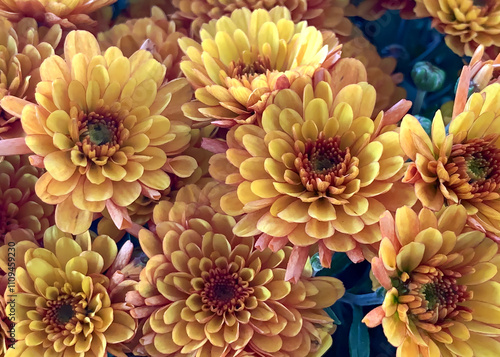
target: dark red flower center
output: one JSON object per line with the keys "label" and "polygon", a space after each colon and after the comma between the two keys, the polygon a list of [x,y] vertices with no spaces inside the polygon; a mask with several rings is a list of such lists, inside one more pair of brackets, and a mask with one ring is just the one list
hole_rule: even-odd
{"label": "dark red flower center", "polygon": [[240,78],[244,77],[253,78],[261,74],[265,74],[269,70],[273,70],[269,57],[259,55],[257,59],[251,63],[245,63],[243,60],[233,61],[229,64],[228,69],[228,76],[232,78]]}

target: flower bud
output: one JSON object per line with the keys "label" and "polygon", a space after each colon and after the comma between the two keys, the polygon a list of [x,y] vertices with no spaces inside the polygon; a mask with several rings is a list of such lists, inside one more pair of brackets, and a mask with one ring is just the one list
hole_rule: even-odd
{"label": "flower bud", "polygon": [[411,76],[417,88],[418,89],[427,92],[434,92],[440,90],[443,86],[446,75],[444,71],[438,67],[426,61],[416,62],[411,72]]}

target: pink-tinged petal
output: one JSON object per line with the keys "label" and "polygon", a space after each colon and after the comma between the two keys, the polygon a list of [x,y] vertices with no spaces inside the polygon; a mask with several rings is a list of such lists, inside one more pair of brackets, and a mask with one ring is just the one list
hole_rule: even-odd
{"label": "pink-tinged petal", "polygon": [[374,275],[379,282],[384,288],[388,290],[393,287],[390,278],[386,269],[385,268],[383,263],[381,259],[375,256],[372,260],[372,271]]}
{"label": "pink-tinged petal", "polygon": [[117,271],[123,269],[130,261],[134,247],[133,248],[133,244],[130,240],[125,242],[120,250],[117,255],[113,263],[109,269],[106,275],[110,277]]}
{"label": "pink-tinged petal", "polygon": [[273,237],[269,243],[269,248],[274,252],[276,252],[284,247],[288,242],[289,241],[287,237],[286,236],[284,237]]}
{"label": "pink-tinged petal", "polygon": [[141,194],[149,198],[154,200],[158,200],[161,198],[161,194],[159,191],[152,189],[148,187],[143,184],[141,184]]}
{"label": "pink-tinged petal", "polygon": [[385,317],[385,313],[382,307],[383,306],[379,306],[369,312],[363,319],[362,322],[366,324],[369,328],[373,328],[378,326],[382,323],[382,319]]}
{"label": "pink-tinged petal", "polygon": [[45,168],[43,161],[43,157],[38,155],[30,155],[29,158],[30,164],[35,167],[40,168]]}
{"label": "pink-tinged petal", "polygon": [[374,133],[372,134],[372,138],[377,137],[380,133],[384,126],[395,124],[399,122],[403,117],[403,116],[407,114],[410,109],[413,102],[403,99],[398,102],[392,107],[384,113],[383,117]]}
{"label": "pink-tinged petal", "polygon": [[330,267],[333,254],[333,252],[329,249],[326,246],[321,239],[318,243],[320,261],[322,266],[326,268]]}
{"label": "pink-tinged petal", "polygon": [[24,137],[20,138],[16,138],[10,139],[0,140],[0,155],[4,156],[17,155],[31,154],[34,152],[26,145]]}
{"label": "pink-tinged petal", "polygon": [[464,66],[460,77],[456,92],[455,100],[453,109],[452,120],[459,114],[464,111],[467,100],[471,77],[470,73],[470,69],[468,66]]}
{"label": "pink-tinged petal", "polygon": [[127,232],[134,237],[138,237],[139,231],[144,228],[144,227],[134,222],[132,222],[130,227],[125,228],[126,232]]}
{"label": "pink-tinged petal", "polygon": [[213,153],[217,154],[218,153],[224,153],[227,151],[228,147],[227,143],[224,141],[216,139],[208,138],[202,138],[202,140],[201,147],[206,150]]}
{"label": "pink-tinged petal", "polygon": [[122,229],[130,228],[132,226],[132,222],[126,208],[118,206],[109,199],[106,202],[106,207],[111,218],[117,227],[117,228]]}
{"label": "pink-tinged petal", "polygon": [[346,253],[350,260],[354,263],[359,263],[365,260],[361,247],[357,244],[355,248],[347,252]]}
{"label": "pink-tinged petal", "polygon": [[293,283],[297,283],[303,271],[308,258],[309,247],[302,247],[294,246],[291,253],[287,267],[285,275],[285,281],[289,281]]}
{"label": "pink-tinged petal", "polygon": [[269,244],[273,238],[273,237],[267,234],[263,233],[264,234],[261,234],[255,243],[255,248],[256,248],[261,251],[266,250],[264,249],[268,248]]}
{"label": "pink-tinged petal", "polygon": [[401,245],[396,235],[395,228],[395,221],[393,216],[388,210],[380,217],[380,226],[382,238],[386,237],[390,240],[394,247],[397,252],[400,249]]}
{"label": "pink-tinged petal", "polygon": [[408,183],[413,184],[417,182],[422,180],[421,175],[415,163],[411,163],[408,167],[402,180],[403,183]]}

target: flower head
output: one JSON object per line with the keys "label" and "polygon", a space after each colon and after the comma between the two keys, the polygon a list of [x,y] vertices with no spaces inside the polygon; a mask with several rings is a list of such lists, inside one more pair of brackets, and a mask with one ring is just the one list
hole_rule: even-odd
{"label": "flower head", "polygon": [[[224,154],[215,155],[211,160],[210,172],[214,178],[231,186],[235,189],[221,198],[221,207],[227,213],[233,215],[245,214],[235,227],[234,233],[241,236],[260,235],[257,245],[278,249],[289,242],[295,246],[287,271],[287,279],[295,280],[303,269],[311,245],[319,249],[322,266],[329,266],[332,251],[350,252],[353,260],[363,260],[361,245],[376,243],[381,239],[377,224],[378,218],[387,208],[414,203],[412,186],[397,183],[404,173],[404,155],[399,145],[398,134],[385,125],[396,123],[409,107],[404,101],[386,113],[380,112],[376,119],[371,119],[376,99],[376,92],[372,86],[364,82],[354,84],[340,83],[337,76],[333,75],[320,82],[306,85],[301,93],[286,88],[277,93],[273,103],[264,110],[261,126],[243,125],[230,129],[227,140],[229,148]],[[349,60],[346,68],[353,68]]]}
{"label": "flower head", "polygon": [[407,207],[398,208],[394,218],[389,212],[383,216],[380,223],[383,239],[380,245],[379,256],[372,260],[373,273],[387,291],[383,304],[365,316],[364,322],[372,328],[381,322],[389,342],[398,348],[397,356],[436,356],[469,357],[486,355],[500,348],[498,324],[500,324],[500,304],[498,300],[500,284],[498,245],[480,232],[466,228],[467,212],[463,206],[451,205],[436,214],[427,209],[421,210],[419,214]]}
{"label": "flower head", "polygon": [[139,235],[141,246],[150,259],[141,273],[140,280],[136,293],[127,295],[127,299],[139,306],[133,310],[134,316],[147,318],[137,352],[154,356],[187,356],[211,353],[218,356],[255,355],[305,356],[320,349],[328,340],[334,329],[332,321],[322,309],[332,304],[343,294],[344,288],[339,280],[329,277],[312,278],[307,272],[303,273],[295,286],[284,280],[286,262],[290,253],[290,247],[275,252],[254,250],[254,239],[234,236],[232,232],[235,222],[232,217],[216,213],[211,207],[206,188],[202,190],[194,185],[189,185],[179,191],[175,203],[162,202],[154,209],[155,234],[143,229]]}
{"label": "flower head", "polygon": [[92,20],[88,15],[101,8],[117,1],[115,0],[60,0],[56,1],[34,0],[0,0],[0,16],[6,18],[10,21],[15,22],[21,21],[25,18],[33,18],[39,23],[47,25],[58,24],[65,28],[73,29],[85,27],[91,27],[96,25],[96,21]]}
{"label": "flower head", "polygon": [[500,24],[497,20],[500,9],[500,3],[495,0],[446,0],[442,1],[426,0],[416,0],[417,4],[415,8],[415,12],[418,17],[432,17],[432,26],[442,33],[446,34],[445,41],[448,46],[457,54],[471,56],[477,47],[482,44],[493,52],[499,52],[494,48],[500,46],[500,40],[497,35],[500,31]]}
{"label": "flower head", "polygon": [[173,4],[178,10],[173,17],[182,21],[190,25],[192,32],[196,38],[202,25],[213,19],[218,19],[225,15],[230,15],[234,10],[245,8],[251,11],[259,9],[270,10],[276,7],[281,6],[285,7],[290,11],[292,20],[296,23],[305,20],[311,25],[321,29],[329,29],[340,35],[346,36],[350,35],[352,27],[351,23],[344,14],[344,10],[349,2],[344,0],[270,0],[266,1],[252,0],[203,0],[194,2],[190,0],[173,0]]}
{"label": "flower head", "polygon": [[9,233],[19,229],[26,229],[31,231],[36,240],[42,239],[43,234],[48,227],[52,225],[54,220],[53,216],[54,210],[53,206],[47,204],[41,201],[35,194],[35,185],[37,181],[42,174],[42,170],[32,166],[31,165],[27,156],[15,156],[0,157],[0,245],[6,244],[6,235]]}
{"label": "flower head", "polygon": [[36,154],[33,158],[35,164],[42,166],[47,170],[36,183],[36,194],[45,202],[57,205],[55,216],[57,226],[66,232],[81,233],[89,228],[94,214],[107,209],[118,228],[126,228],[131,224],[125,208],[142,194],[159,199],[162,191],[169,188],[171,180],[167,173],[181,172],[188,176],[198,167],[195,159],[180,154],[190,145],[191,131],[189,125],[179,121],[172,121],[159,114],[167,112],[172,90],[178,87],[179,82],[173,81],[163,86],[166,68],[154,59],[151,53],[141,49],[127,59],[117,47],[111,47],[102,54],[96,40],[90,33],[83,31],[73,31],[67,36],[65,44],[65,60],[58,56],[51,56],[41,64],[41,81],[37,87],[37,105],[29,104],[23,109],[21,121],[27,135],[26,144]]}
{"label": "flower head", "polygon": [[[0,99],[7,95],[25,99],[31,102],[35,101],[35,88],[40,79],[39,68],[43,60],[54,54],[54,49],[58,45],[62,35],[60,25],[55,25],[49,28],[38,26],[35,20],[31,18],[24,18],[18,23],[13,25],[5,19],[0,18],[0,55],[3,65],[0,77]],[[18,118],[7,112],[0,106],[0,137],[4,138],[17,136],[21,131],[21,126]]]}
{"label": "flower head", "polygon": [[409,167],[404,180],[414,184],[417,197],[425,207],[437,211],[441,209],[444,203],[462,203],[472,219],[486,230],[498,235],[500,231],[500,165],[500,153],[499,122],[496,117],[500,111],[500,105],[497,99],[500,92],[500,84],[496,83],[486,87],[481,93],[473,93],[465,103],[465,97],[457,96],[455,103],[455,116],[449,125],[448,133],[446,132],[441,113],[437,112],[433,120],[431,136],[427,135],[416,118],[409,115],[404,118],[401,127],[400,141],[403,149],[413,162]]}
{"label": "flower head", "polygon": [[[73,238],[54,227],[44,233],[44,248],[31,248],[26,251],[23,262],[17,267],[16,274],[17,295],[15,313],[15,336],[18,341],[15,349],[10,349],[5,356],[31,355],[76,355],[83,354],[90,357],[102,357],[108,352],[116,356],[125,356],[126,349],[123,344],[133,337],[137,328],[137,321],[131,317],[124,301],[125,293],[116,288],[117,283],[125,284],[113,272],[120,268],[123,254],[117,254],[117,247],[111,238],[102,235],[93,238],[88,231]],[[108,270],[108,276],[103,274]]]}
{"label": "flower head", "polygon": [[312,74],[325,60],[330,50],[334,52],[338,51],[336,37],[324,34],[304,21],[294,25],[289,10],[283,7],[276,7],[269,11],[261,9],[252,12],[247,9],[235,10],[230,16],[224,16],[203,26],[200,33],[201,44],[187,37],[181,38],[179,42],[188,59],[181,62],[181,69],[195,90],[196,101],[184,105],[183,110],[186,116],[205,125],[211,122],[216,125],[227,127],[243,123],[254,123],[260,116],[262,108],[270,92],[285,87],[289,87],[291,82],[301,74]]}

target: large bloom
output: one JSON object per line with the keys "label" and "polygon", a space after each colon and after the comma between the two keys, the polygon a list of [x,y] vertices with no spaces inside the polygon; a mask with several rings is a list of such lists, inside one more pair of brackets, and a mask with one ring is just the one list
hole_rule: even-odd
{"label": "large bloom", "polygon": [[55,216],[57,226],[67,232],[78,234],[87,230],[91,223],[94,213],[100,213],[106,208],[118,227],[123,229],[131,225],[125,208],[143,194],[157,199],[170,185],[170,177],[165,171],[175,174],[181,172],[189,176],[195,169],[198,163],[193,158],[181,155],[171,158],[188,148],[191,134],[189,125],[176,121],[172,121],[159,114],[168,110],[172,87],[176,87],[179,82],[173,81],[163,86],[166,68],[155,60],[149,51],[142,50],[135,52],[130,58],[124,57],[118,48],[112,47],[101,54],[97,41],[90,33],[83,31],[73,31],[67,36],[65,44],[65,60],[58,56],[52,56],[43,62],[41,68],[42,82],[38,83],[36,97],[38,105],[28,104],[22,112],[22,125],[27,135],[26,144],[37,155],[32,158],[35,165],[43,166],[47,171],[36,183],[36,194],[45,202],[57,205]]}
{"label": "large bloom", "polygon": [[[103,357],[108,352],[119,357],[125,357],[126,350],[123,344],[133,337],[137,328],[137,321],[131,317],[129,311],[131,307],[124,302],[126,291],[117,288],[117,283],[126,284],[113,273],[124,264],[116,262],[127,261],[117,254],[117,247],[111,238],[102,235],[93,238],[88,231],[74,238],[53,227],[44,234],[44,248],[29,248],[24,255],[24,261],[16,269],[16,283],[18,291],[16,296],[15,317],[16,322],[15,335],[18,341],[14,349],[8,350],[6,356],[10,357],[43,355],[48,356],[74,356]],[[103,274],[108,270],[108,276]]]}
{"label": "large bloom", "polygon": [[368,314],[364,320],[371,328],[381,322],[389,342],[398,348],[397,356],[443,356],[458,357],[493,356],[499,351],[500,321],[500,257],[497,244],[480,232],[466,228],[467,214],[464,206],[452,205],[437,214],[423,208],[419,214],[407,207],[396,210],[395,219],[389,212],[384,215],[380,223],[383,239],[380,245],[379,256],[372,260],[373,273],[387,291],[383,304]]}
{"label": "large bloom", "polygon": [[151,17],[129,20],[124,23],[113,26],[110,30],[98,34],[98,39],[102,49],[104,50],[112,46],[116,46],[128,57],[141,48],[152,52],[154,58],[165,65],[167,69],[166,77],[169,81],[181,77],[180,62],[183,54],[179,47],[177,40],[185,35],[176,30],[176,25],[173,21],[169,21],[163,11],[156,6],[151,9]]}
{"label": "large bloom", "polygon": [[53,206],[45,203],[40,200],[35,193],[35,185],[37,181],[42,174],[42,170],[32,166],[31,165],[27,156],[13,156],[0,157],[0,245],[4,245],[6,235],[10,232],[20,229],[29,229],[33,234],[35,239],[41,239],[46,229],[53,224],[54,219],[53,216],[54,210]]}
{"label": "large bloom", "polygon": [[[62,35],[60,25],[55,25],[50,28],[39,27],[33,18],[25,18],[15,25],[0,17],[0,99],[7,95],[18,97],[34,102],[35,88],[40,79],[39,68],[43,60],[54,54],[54,49],[58,45]],[[11,137],[18,136],[22,130],[18,118],[3,110],[0,105],[0,137]]]}
{"label": "large bloom", "polygon": [[359,0],[357,6],[350,4],[346,9],[347,16],[359,16],[367,20],[372,21],[376,20],[383,16],[387,10],[399,10],[401,18],[410,19],[415,17],[414,11],[413,11],[416,4],[414,0]]}
{"label": "large bloom", "polygon": [[227,135],[228,150],[223,154],[214,155],[211,160],[210,172],[214,178],[234,187],[234,191],[222,196],[221,208],[230,215],[246,214],[235,227],[235,234],[243,236],[261,235],[257,245],[278,249],[289,242],[295,246],[287,271],[287,280],[298,278],[306,261],[310,246],[317,245],[323,266],[329,266],[332,251],[346,251],[352,253],[351,260],[363,260],[360,244],[377,243],[381,238],[377,223],[380,215],[389,207],[393,208],[414,203],[412,186],[397,183],[404,173],[404,154],[399,144],[398,134],[385,125],[396,123],[409,108],[408,103],[403,102],[386,113],[380,112],[375,119],[371,119],[376,99],[374,87],[366,83],[350,84],[342,88],[338,77],[332,75],[331,83],[324,81],[306,85],[303,91],[298,93],[290,89],[280,90],[263,114],[261,126],[245,125],[232,128]]}
{"label": "large bloom", "polygon": [[457,54],[471,56],[477,47],[482,44],[489,50],[498,53],[496,47],[500,46],[500,22],[497,20],[500,15],[500,3],[495,0],[446,0],[442,1],[428,0],[416,0],[417,4],[415,11],[418,17],[432,17],[432,22],[433,26],[442,33],[446,34],[445,41],[448,46]]}
{"label": "large bloom", "polygon": [[63,27],[72,29],[93,26],[97,23],[87,15],[103,7],[113,3],[117,0],[62,0],[56,1],[34,0],[0,0],[0,16],[14,22],[20,21],[24,18],[33,18],[39,23],[48,25],[59,24]]}
{"label": "large bloom", "polygon": [[[496,83],[486,87],[481,93],[473,93],[466,103],[463,97],[458,95],[455,104],[455,113],[460,113],[452,119],[447,135],[440,110],[437,112],[433,120],[431,137],[428,136],[416,118],[409,115],[404,118],[401,127],[400,143],[403,149],[413,162],[408,169],[404,181],[414,183],[416,195],[424,206],[435,211],[440,210],[444,203],[462,203],[466,208],[471,220],[496,235],[500,235],[500,119],[498,115],[500,111],[500,84]],[[469,79],[462,79],[468,84]]]}
{"label": "large bloom", "polygon": [[278,6],[284,6],[290,11],[292,20],[296,23],[305,20],[311,25],[321,29],[329,29],[340,35],[346,36],[350,35],[352,27],[351,23],[344,15],[344,10],[349,3],[349,0],[271,0],[264,1],[256,0],[203,0],[198,1],[186,0],[173,0],[173,4],[178,10],[173,17],[191,25],[191,30],[195,37],[198,36],[199,30],[204,23],[208,23],[212,19],[218,19],[225,15],[229,15],[234,11],[238,9],[245,8],[252,10],[263,9],[270,10]]}
{"label": "large bloom", "polygon": [[139,235],[141,246],[150,259],[141,274],[137,292],[128,294],[126,298],[135,304],[139,302],[143,304],[132,311],[138,318],[147,317],[137,353],[155,356],[228,356],[243,355],[276,356],[306,356],[328,345],[334,327],[332,321],[322,309],[331,305],[344,293],[341,281],[331,277],[312,277],[305,271],[294,285],[284,281],[286,263],[289,257],[291,248],[287,247],[276,252],[254,250],[253,238],[241,238],[231,233],[236,221],[232,217],[216,213],[211,207],[207,189],[202,190],[193,184],[179,190],[175,203],[162,202],[154,209],[155,233],[143,229]]}
{"label": "large bloom", "polygon": [[187,37],[181,38],[178,42],[188,58],[181,63],[181,69],[195,90],[196,101],[184,105],[183,110],[187,117],[205,124],[212,122],[216,125],[227,127],[242,123],[253,123],[260,117],[262,106],[270,92],[276,89],[290,86],[290,81],[294,79],[301,73],[310,74],[324,62],[330,50],[335,52],[338,41],[334,35],[324,34],[312,26],[307,26],[306,21],[294,24],[289,10],[283,7],[277,7],[268,12],[262,9],[253,11],[246,9],[235,10],[232,14],[203,25],[200,35],[202,40],[201,44]]}

